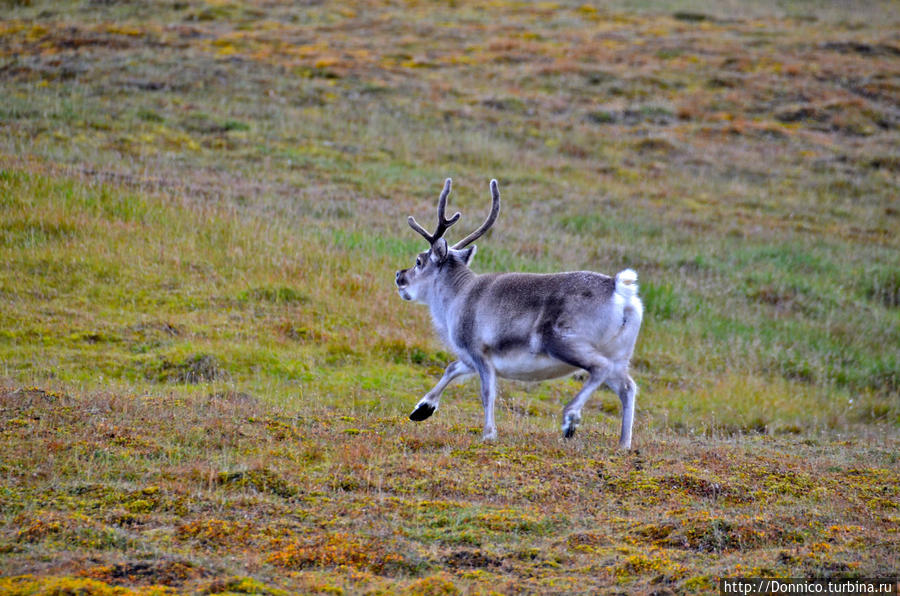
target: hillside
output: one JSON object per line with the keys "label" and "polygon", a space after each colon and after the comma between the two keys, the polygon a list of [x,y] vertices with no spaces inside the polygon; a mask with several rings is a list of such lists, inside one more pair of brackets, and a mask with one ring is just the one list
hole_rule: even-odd
{"label": "hillside", "polygon": [[[709,593],[725,575],[885,577],[900,568],[900,201],[900,45],[891,2],[849,7],[840,2],[725,4],[713,11],[689,0],[630,3],[414,2],[309,3],[226,1],[5,1],[0,11],[0,593],[487,593],[492,592]],[[431,330],[426,310],[398,299],[393,276],[424,248],[405,217],[430,223],[442,180],[454,178],[453,208],[463,212],[461,228],[474,228],[489,207],[488,179],[499,179],[504,204],[495,228],[478,242],[475,271],[637,270],[647,312],[631,373],[640,387],[632,453],[615,452],[620,404],[610,392],[595,395],[574,440],[559,438],[559,414],[581,382],[501,383],[496,444],[479,441],[481,410],[474,381],[448,389],[438,414],[417,425],[406,416],[451,358]]]}

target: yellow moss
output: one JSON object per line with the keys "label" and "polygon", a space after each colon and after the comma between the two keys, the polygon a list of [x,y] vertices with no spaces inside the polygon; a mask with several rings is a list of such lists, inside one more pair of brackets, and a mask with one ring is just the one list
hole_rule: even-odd
{"label": "yellow moss", "polygon": [[407,587],[407,594],[418,596],[450,596],[461,593],[447,575],[443,574],[439,574],[420,579],[413,582]]}
{"label": "yellow moss", "polygon": [[526,530],[539,522],[538,518],[509,509],[501,509],[491,511],[478,515],[477,520],[478,525],[489,530],[500,532],[507,532],[515,530]]}
{"label": "yellow moss", "polygon": [[616,566],[616,574],[620,581],[634,575],[642,575],[646,574],[661,575],[668,579],[673,580],[683,578],[688,574],[688,570],[679,563],[671,561],[665,554],[657,552],[648,554],[640,553],[626,557],[624,561]]}
{"label": "yellow moss", "polygon": [[178,526],[177,536],[182,539],[195,539],[205,544],[215,546],[228,546],[242,543],[248,539],[250,530],[249,526],[228,521],[216,519],[208,519],[206,520],[197,520]]}
{"label": "yellow moss", "polygon": [[332,56],[324,56],[317,59],[314,63],[315,68],[322,69],[335,66],[340,63],[340,59],[336,57]]}
{"label": "yellow moss", "polygon": [[16,525],[20,528],[16,534],[17,541],[24,542],[36,542],[48,536],[60,533],[64,528],[61,517],[54,513],[43,511],[38,511],[31,514],[24,514],[17,517],[15,521]]}
{"label": "yellow moss", "polygon": [[311,567],[330,567],[345,566],[356,569],[369,569],[378,571],[403,562],[403,557],[392,552],[387,552],[383,544],[346,533],[336,533],[310,542],[292,542],[269,554],[266,561],[274,565],[289,569],[301,569]]}
{"label": "yellow moss", "polygon": [[569,550],[580,552],[593,553],[597,552],[598,548],[608,546],[610,542],[609,537],[602,533],[594,532],[582,532],[573,534],[567,537],[566,544]]}
{"label": "yellow moss", "polygon": [[146,513],[152,511],[155,505],[152,501],[145,499],[136,499],[124,504],[127,510],[132,513]]}
{"label": "yellow moss", "polygon": [[177,593],[173,588],[162,586],[150,586],[132,589],[123,587],[113,586],[98,580],[87,578],[57,577],[47,577],[39,578],[29,575],[6,578],[0,578],[0,593],[9,596],[59,596],[68,595],[91,596],[159,596]]}
{"label": "yellow moss", "polygon": [[116,35],[135,36],[143,36],[144,31],[136,27],[118,24],[108,24],[104,26],[104,30],[108,33]]}
{"label": "yellow moss", "polygon": [[25,29],[25,25],[20,21],[8,21],[6,22],[0,22],[0,36],[13,35]]}
{"label": "yellow moss", "polygon": [[235,54],[239,51],[231,44],[227,43],[218,47],[216,53],[221,56],[230,56]]}
{"label": "yellow moss", "polygon": [[42,25],[33,25],[27,33],[25,38],[29,41],[35,41],[44,37],[49,32],[48,28]]}
{"label": "yellow moss", "polygon": [[716,589],[716,584],[714,579],[704,575],[689,578],[682,585],[685,592],[696,592],[709,593]]}
{"label": "yellow moss", "polygon": [[249,594],[264,596],[287,596],[288,592],[283,590],[271,587],[255,579],[248,577],[235,577],[226,581],[218,580],[214,582],[207,588],[205,593]]}

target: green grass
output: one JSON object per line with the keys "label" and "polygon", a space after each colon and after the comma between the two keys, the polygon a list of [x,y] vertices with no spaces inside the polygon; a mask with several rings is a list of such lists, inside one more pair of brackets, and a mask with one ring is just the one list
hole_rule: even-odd
{"label": "green grass", "polygon": [[[722,575],[878,576],[896,571],[900,349],[897,132],[897,24],[887,4],[760,3],[726,15],[688,1],[609,5],[597,11],[580,3],[358,3],[346,6],[190,1],[173,3],[11,2],[0,20],[0,427],[0,592],[338,592],[483,593],[497,591],[708,592]],[[611,393],[596,395],[574,442],[559,440],[559,410],[579,388],[578,380],[502,385],[496,445],[481,445],[476,383],[450,388],[436,417],[416,426],[405,416],[451,358],[432,333],[427,310],[398,300],[392,276],[423,248],[404,220],[430,221],[441,180],[454,176],[452,207],[464,213],[459,228],[473,228],[486,213],[489,178],[500,182],[504,211],[475,256],[475,271],[638,270],[647,313],[632,368],[639,388],[634,454],[614,453],[620,405]]]}

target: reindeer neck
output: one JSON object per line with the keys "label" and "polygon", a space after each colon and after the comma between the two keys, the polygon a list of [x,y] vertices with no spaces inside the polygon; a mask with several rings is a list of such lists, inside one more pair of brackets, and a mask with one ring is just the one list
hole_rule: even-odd
{"label": "reindeer neck", "polygon": [[477,276],[468,266],[461,262],[449,262],[445,265],[446,270],[442,272],[433,287],[429,305],[433,320],[441,335],[446,336],[449,315],[453,310],[452,304],[457,298],[466,293],[475,280]]}

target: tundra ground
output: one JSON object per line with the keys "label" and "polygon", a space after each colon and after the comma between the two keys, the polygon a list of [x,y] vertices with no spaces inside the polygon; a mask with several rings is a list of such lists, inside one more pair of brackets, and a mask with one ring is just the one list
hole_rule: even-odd
{"label": "tundra ground", "polygon": [[[900,569],[900,202],[900,48],[892,3],[763,2],[717,13],[686,0],[632,3],[408,2],[309,3],[232,1],[124,2],[5,0],[0,9],[0,593],[486,593],[493,592],[708,593],[722,576],[885,576]],[[479,442],[481,408],[474,382],[450,388],[435,416],[417,425],[405,417],[451,357],[432,335],[427,312],[397,298],[392,277],[423,248],[405,216],[429,222],[443,178],[455,178],[451,207],[464,213],[459,229],[477,226],[489,206],[488,179],[499,178],[504,202],[496,227],[479,242],[475,271],[637,270],[647,312],[632,371],[639,388],[633,453],[616,453],[619,400],[598,392],[572,442],[559,438],[559,413],[580,382],[502,383],[496,444]]]}

